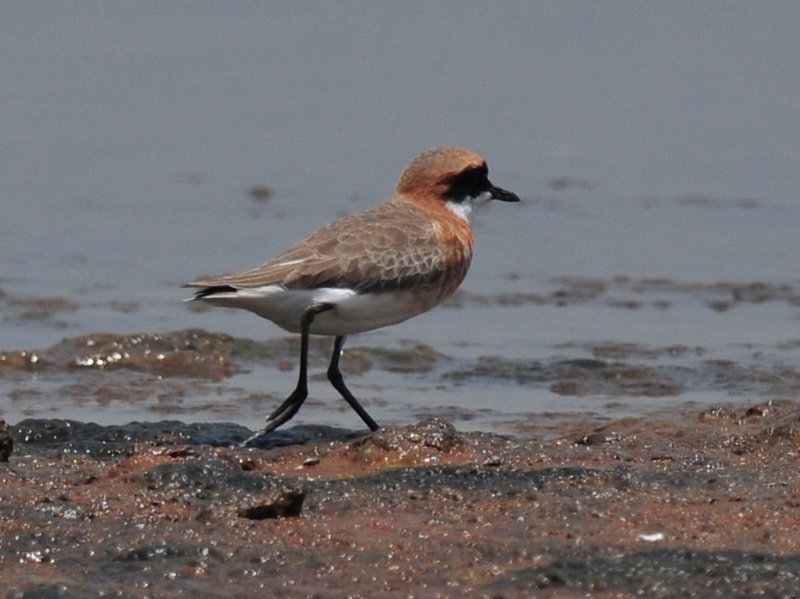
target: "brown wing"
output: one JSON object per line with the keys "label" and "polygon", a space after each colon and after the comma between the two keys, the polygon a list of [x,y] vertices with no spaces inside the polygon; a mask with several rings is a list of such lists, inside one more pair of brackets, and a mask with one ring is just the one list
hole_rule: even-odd
{"label": "brown wing", "polygon": [[289,289],[294,288],[345,287],[360,290],[398,290],[433,283],[453,274],[453,270],[463,271],[459,279],[465,274],[470,259],[469,250],[453,252],[437,239],[435,226],[422,208],[407,202],[387,202],[368,210],[329,224],[260,267],[233,275],[196,281],[188,285],[194,287],[221,287],[248,288],[279,284]]}

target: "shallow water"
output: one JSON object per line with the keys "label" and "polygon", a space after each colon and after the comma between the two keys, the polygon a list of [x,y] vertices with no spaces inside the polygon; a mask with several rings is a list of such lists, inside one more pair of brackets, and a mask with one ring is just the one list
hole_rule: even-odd
{"label": "shallow water", "polygon": [[[226,7],[196,3],[193,9],[77,5],[68,11],[23,4],[7,9],[2,22],[9,149],[0,166],[4,209],[0,227],[0,352],[67,352],[56,367],[14,366],[0,370],[0,415],[11,423],[26,417],[61,417],[115,424],[138,420],[232,421],[254,429],[295,384],[295,347],[279,329],[246,313],[191,310],[179,285],[189,279],[256,266],[329,219],[367,207],[389,195],[403,166],[417,151],[446,143],[462,144],[486,155],[494,182],[523,196],[522,205],[491,205],[476,218],[477,254],[462,293],[446,306],[401,325],[347,340],[348,382],[380,424],[400,424],[430,414],[445,416],[462,429],[518,430],[549,413],[591,413],[609,418],[690,401],[705,404],[794,397],[800,344],[797,329],[800,207],[795,169],[800,162],[796,76],[798,8],[789,4],[764,10],[663,4],[631,11],[615,6],[543,4],[528,8],[473,5],[468,12],[420,5],[372,8]],[[68,365],[82,356],[74,340],[107,332],[124,341],[141,334],[162,335],[199,329],[279,344],[282,353],[232,359],[232,372],[188,373]],[[360,421],[320,377],[296,422],[361,428]],[[420,346],[443,355],[431,367],[402,370],[402,356],[370,358],[379,348],[401,351]],[[312,366],[321,375],[329,351],[320,347]],[[268,198],[247,192],[265,185]]]}

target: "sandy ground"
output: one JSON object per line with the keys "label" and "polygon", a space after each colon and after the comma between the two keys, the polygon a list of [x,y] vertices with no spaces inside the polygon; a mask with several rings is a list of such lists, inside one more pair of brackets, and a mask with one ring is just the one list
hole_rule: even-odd
{"label": "sandy ground", "polygon": [[27,420],[7,427],[0,448],[14,450],[0,466],[0,585],[9,597],[429,597],[800,597],[800,481],[798,477],[800,406],[788,401],[732,409],[684,410],[600,424],[569,417],[525,433],[526,439],[457,431],[445,421],[431,419],[406,428],[382,429],[366,437],[327,427],[294,427],[258,449],[229,446],[248,432],[232,425],[223,431],[171,422],[110,427],[58,420]]}

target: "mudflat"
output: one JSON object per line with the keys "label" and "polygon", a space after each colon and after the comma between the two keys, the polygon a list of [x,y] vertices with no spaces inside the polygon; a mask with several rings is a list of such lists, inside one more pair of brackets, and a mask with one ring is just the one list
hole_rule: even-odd
{"label": "mudflat", "polygon": [[258,447],[235,447],[250,431],[235,424],[189,425],[174,421],[107,426],[64,420],[28,419],[4,427],[0,440],[8,461],[0,464],[0,582],[8,597],[210,597],[531,597],[795,597],[800,586],[800,481],[796,475],[800,442],[800,404],[786,400],[732,408],[692,406],[609,422],[568,416],[544,418],[517,436],[460,432],[444,420],[432,418],[407,427],[383,429],[365,436],[338,428],[298,426],[273,434]]}

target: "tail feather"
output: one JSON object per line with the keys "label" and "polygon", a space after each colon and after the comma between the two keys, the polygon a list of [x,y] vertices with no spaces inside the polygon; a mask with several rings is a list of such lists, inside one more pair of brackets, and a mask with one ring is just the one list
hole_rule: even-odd
{"label": "tail feather", "polygon": [[214,286],[206,287],[196,291],[192,299],[203,299],[215,295],[223,293],[234,293],[238,290],[232,286],[226,285],[220,285]]}

